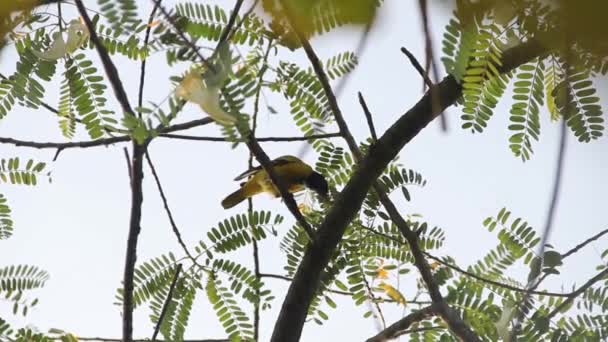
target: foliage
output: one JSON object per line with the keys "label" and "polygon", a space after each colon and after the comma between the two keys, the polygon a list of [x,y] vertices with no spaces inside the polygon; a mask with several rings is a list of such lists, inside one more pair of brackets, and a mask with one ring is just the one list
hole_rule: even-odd
{"label": "foliage", "polygon": [[[519,67],[515,74],[509,129],[512,133],[509,139],[509,146],[513,153],[523,161],[529,160],[533,152],[532,141],[538,141],[540,134],[540,111],[545,102],[553,120],[563,119],[580,142],[589,142],[603,136],[604,122],[600,99],[592,81],[595,76],[604,74],[608,54],[589,44],[588,35],[592,35],[585,26],[571,28],[570,23],[581,19],[581,13],[591,14],[589,4],[573,7],[562,2],[557,6],[547,6],[536,1],[517,1],[501,4],[490,0],[483,4],[466,1],[460,1],[453,18],[447,24],[443,39],[443,62],[447,72],[462,84],[463,90],[462,128],[482,133],[510,81],[510,73],[502,74],[500,58],[507,48],[521,42],[540,41],[548,46],[555,46],[551,53]],[[556,40],[561,30],[577,32],[570,47],[565,48]],[[558,20],[567,7],[569,21]]]}
{"label": "foliage", "polygon": [[[236,118],[235,123],[218,123],[223,139],[237,146],[252,134],[266,91],[272,91],[288,105],[291,119],[318,155],[314,168],[327,179],[333,200],[358,168],[355,158],[338,142],[314,138],[336,124],[330,103],[314,70],[294,63],[289,52],[300,47],[300,39],[326,33],[349,24],[365,25],[368,30],[374,22],[381,0],[333,0],[299,1],[263,1],[262,5],[269,17],[252,13],[237,15],[225,45],[216,46],[229,23],[230,11],[221,5],[182,1],[150,23],[142,22],[137,0],[97,0],[100,14],[93,17],[94,28],[110,55],[134,64],[161,53],[170,67],[183,67],[205,82],[215,83],[218,108]],[[564,8],[546,6],[534,0],[517,0],[508,2],[460,0],[443,36],[442,61],[447,72],[462,86],[462,128],[479,133],[486,129],[507,89],[512,92],[509,119],[509,146],[514,155],[525,162],[532,157],[535,142],[540,141],[542,115],[545,104],[552,122],[563,120],[580,142],[590,142],[603,136],[604,120],[596,83],[597,76],[608,73],[605,45],[594,46],[581,33],[594,36],[605,29],[589,30],[580,13],[596,18],[583,3],[574,13],[574,25],[565,25],[558,20]],[[230,340],[252,340],[255,334],[251,309],[268,310],[275,302],[275,295],[266,286],[259,271],[235,261],[235,255],[259,242],[278,244],[285,257],[284,277],[294,277],[308,248],[309,239],[299,223],[286,226],[282,215],[267,210],[253,210],[228,216],[209,229],[194,246],[183,245],[184,253],[172,251],[138,263],[134,275],[134,307],[148,306],[151,324],[158,324],[165,340],[184,340],[196,301],[208,300]],[[159,136],[180,114],[185,105],[172,90],[166,101],[138,106],[133,113],[121,113],[110,100],[109,82],[101,73],[92,41],[52,62],[38,58],[35,51],[47,50],[60,26],[50,13],[31,15],[27,6],[21,14],[0,6],[0,40],[13,42],[17,57],[15,71],[0,78],[0,121],[18,106],[51,109],[57,117],[62,135],[69,140],[78,136],[82,127],[92,140],[124,134],[142,145]],[[524,285],[510,273],[528,267],[534,277],[560,274],[564,256],[549,246],[541,257],[534,251],[541,239],[524,218],[512,218],[506,207],[483,221],[482,232],[496,233],[497,243],[467,267],[460,267],[447,252],[445,231],[417,213],[404,216],[408,227],[416,234],[420,250],[429,257],[432,275],[448,302],[484,340],[497,340],[508,334],[512,311],[522,301]],[[430,295],[415,271],[413,252],[373,191],[368,192],[359,213],[354,217],[322,273],[319,286],[308,309],[308,319],[322,325],[337,308],[336,295],[346,296],[364,317],[379,321],[384,307],[392,305],[414,313]],[[534,295],[523,311],[525,316],[519,338],[526,340],[582,341],[606,338],[608,295],[605,284],[598,281],[551,321],[546,315],[564,302],[563,296]],[[38,301],[24,298],[27,293],[45,285],[49,274],[31,265],[0,266],[0,292],[13,306],[13,313],[26,314]],[[423,174],[394,159],[376,181],[386,193],[409,205],[427,182]],[[0,184],[37,185],[46,163],[14,157],[0,159]],[[502,61],[514,45],[537,40],[551,47],[549,52],[506,73]],[[77,340],[73,335],[59,331],[46,334],[30,329],[16,329],[0,316],[0,339],[23,341]],[[349,51],[332,54],[321,62],[331,82],[341,79],[358,67],[358,55]],[[456,340],[439,318],[429,318],[412,325],[411,341]],[[320,226],[331,204],[306,194],[298,197],[302,213],[313,228]],[[12,236],[14,224],[7,198],[0,194],[0,240]],[[56,110],[45,102],[45,89],[55,82],[60,87]],[[574,34],[571,47],[552,46],[552,33]],[[178,72],[167,79],[177,88],[187,74]],[[363,141],[360,150],[366,155],[374,141]],[[117,305],[123,302],[122,287],[116,293]],[[265,108],[275,116],[274,103],[265,103]],[[415,292],[401,284],[417,284]],[[150,28],[151,34],[145,42],[142,36]],[[287,21],[292,20],[301,37]],[[226,70],[213,70],[226,65]]]}

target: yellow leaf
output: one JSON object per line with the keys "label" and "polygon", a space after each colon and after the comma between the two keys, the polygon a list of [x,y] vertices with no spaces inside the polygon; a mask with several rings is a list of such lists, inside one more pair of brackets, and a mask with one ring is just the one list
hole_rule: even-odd
{"label": "yellow leaf", "polygon": [[152,28],[159,25],[161,21],[160,20],[157,20],[153,21],[147,25],[148,27]]}
{"label": "yellow leaf", "polygon": [[388,277],[388,272],[385,268],[381,266],[381,267],[377,269],[375,278],[378,279],[387,279]]}
{"label": "yellow leaf", "polygon": [[396,301],[397,303],[405,305],[406,304],[406,300],[404,296],[400,293],[400,291],[395,288],[391,285],[384,282],[381,282],[379,285],[380,288],[384,290],[387,295],[392,299]]}
{"label": "yellow leaf", "polygon": [[432,270],[434,270],[440,266],[440,263],[436,261],[433,262],[429,265]]}

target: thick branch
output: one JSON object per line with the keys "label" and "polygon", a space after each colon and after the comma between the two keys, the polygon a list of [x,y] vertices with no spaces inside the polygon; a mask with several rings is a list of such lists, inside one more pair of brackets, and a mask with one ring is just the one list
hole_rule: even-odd
{"label": "thick branch", "polygon": [[431,305],[417,311],[411,313],[393,324],[382,331],[376,335],[366,340],[366,342],[382,342],[394,339],[400,336],[413,324],[424,320],[428,318],[437,314],[439,310],[439,305],[435,304]]}
{"label": "thick branch", "polygon": [[[454,103],[461,94],[462,88],[453,77],[449,76],[433,87],[437,92],[440,106],[433,108],[429,90],[417,104],[398,119],[379,139],[376,144],[372,145],[368,154],[359,164],[348,183],[337,197],[318,229],[318,243],[309,245],[301,262],[285,299],[274,330],[272,341],[298,341],[310,302],[319,286],[321,273],[328,263],[347,226],[358,212],[367,193],[376,179],[403,147],[446,108]],[[548,51],[536,42],[528,42],[504,52],[501,72],[506,72]]]}
{"label": "thick branch", "polygon": [[[418,269],[428,289],[433,302],[438,304],[438,312],[447,323],[451,330],[464,341],[479,341],[479,337],[468,327],[455,311],[448,306],[440,293],[439,288],[432,275],[431,269],[426,260],[421,249],[418,244],[418,236],[410,229],[409,225],[403,218],[381,185],[374,179],[372,186],[391,219],[397,226],[410,245],[410,249],[414,257],[414,263]],[[344,118],[338,105],[336,97],[332,90],[327,76],[320,61],[312,47],[303,35],[298,33],[298,36],[316,75],[320,82],[326,96],[335,119],[339,126],[341,135],[346,141],[357,162],[360,163],[363,158],[362,154]],[[433,104],[432,109],[437,108],[437,92],[435,88],[430,89]],[[366,109],[366,116],[371,122],[371,113]],[[369,127],[372,131],[373,123]],[[294,31],[299,32],[296,27]]]}

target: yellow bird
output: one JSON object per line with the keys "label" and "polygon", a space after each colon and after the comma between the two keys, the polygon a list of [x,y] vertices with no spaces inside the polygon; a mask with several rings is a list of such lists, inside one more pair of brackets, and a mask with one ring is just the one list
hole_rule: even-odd
{"label": "yellow bird", "polygon": [[[282,178],[291,193],[297,192],[302,190],[306,187],[316,192],[324,198],[327,198],[328,190],[328,184],[324,177],[319,173],[314,171],[310,166],[298,158],[293,156],[287,155],[275,159],[271,161],[271,165],[277,176]],[[237,181],[249,177],[247,181],[241,184],[241,188],[229,195],[221,202],[222,206],[226,209],[233,207],[248,198],[263,192],[270,193],[276,197],[280,196],[278,189],[274,186],[267,173],[260,165],[241,174],[234,179]]]}

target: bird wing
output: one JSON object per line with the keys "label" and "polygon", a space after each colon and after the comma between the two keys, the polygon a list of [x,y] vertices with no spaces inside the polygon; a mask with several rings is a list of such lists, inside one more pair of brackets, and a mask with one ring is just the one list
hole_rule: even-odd
{"label": "bird wing", "polygon": [[[256,167],[255,167],[244,172],[238,175],[234,180],[236,181],[244,179],[250,176],[263,169],[261,165]],[[270,165],[273,167],[286,164],[294,161],[284,157],[280,157],[271,161]]]}

